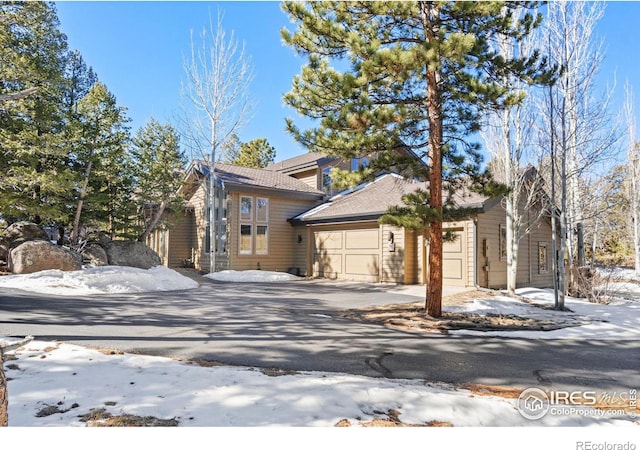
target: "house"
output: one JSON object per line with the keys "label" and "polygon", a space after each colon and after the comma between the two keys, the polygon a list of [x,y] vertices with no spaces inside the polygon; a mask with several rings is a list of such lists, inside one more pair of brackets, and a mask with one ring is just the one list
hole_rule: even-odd
{"label": "house", "polygon": [[[424,184],[393,173],[382,174],[372,181],[333,195],[329,173],[332,167],[352,168],[363,161],[346,161],[315,153],[309,153],[258,169],[216,163],[214,172],[216,241],[215,268],[236,270],[257,269],[289,272],[304,276],[371,282],[386,282],[404,284],[424,284],[427,279],[428,244],[425,231],[417,231],[378,223],[389,206],[400,205],[404,194],[425,188]],[[455,205],[469,212],[465,220],[444,223],[444,229],[456,238],[443,244],[443,284],[456,286],[502,288],[506,286],[505,211],[499,200],[470,192],[457,192],[454,198]],[[184,211],[174,219],[172,227],[154,232],[148,243],[169,267],[190,266],[208,273],[212,246],[208,238],[207,180],[209,176],[208,163],[196,160],[189,168],[181,192],[186,200]],[[554,285],[550,269],[551,220],[541,220],[520,243],[518,285],[545,287]]]}

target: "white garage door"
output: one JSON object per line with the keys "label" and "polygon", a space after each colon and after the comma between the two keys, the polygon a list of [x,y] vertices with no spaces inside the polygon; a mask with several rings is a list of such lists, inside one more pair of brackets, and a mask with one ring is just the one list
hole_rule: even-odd
{"label": "white garage door", "polygon": [[374,228],[328,229],[316,229],[313,233],[314,237],[313,268],[314,276],[338,279],[375,282],[379,281],[380,265],[380,232],[378,226]]}
{"label": "white garage door", "polygon": [[466,236],[464,229],[450,229],[445,231],[452,231],[456,239],[452,242],[443,242],[443,285],[466,286],[468,276],[466,266],[467,255],[465,242]]}

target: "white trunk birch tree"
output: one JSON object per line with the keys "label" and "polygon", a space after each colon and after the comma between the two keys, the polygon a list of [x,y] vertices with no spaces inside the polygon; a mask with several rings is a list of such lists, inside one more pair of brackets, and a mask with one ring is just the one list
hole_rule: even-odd
{"label": "white trunk birch tree", "polygon": [[[489,117],[488,122],[481,133],[491,160],[490,164],[494,178],[507,186],[509,191],[502,201],[502,205],[506,213],[504,244],[504,255],[507,265],[507,290],[510,295],[515,295],[517,283],[519,243],[539,222],[547,205],[537,205],[543,208],[533,208],[543,197],[539,195],[542,188],[541,178],[538,174],[541,159],[534,151],[532,144],[536,126],[535,112],[532,99],[533,87],[528,85],[525,81],[506,73],[502,79],[502,85],[525,98],[522,102],[494,111]],[[494,49],[507,59],[518,57],[531,57],[536,49],[534,45],[535,41],[531,35],[523,39],[501,38],[494,43]]]}
{"label": "white trunk birch tree", "polygon": [[[548,43],[549,59],[563,69],[559,78],[551,91],[550,96],[542,105],[545,122],[550,124],[547,144],[553,141],[557,167],[557,189],[559,193],[560,225],[560,244],[557,257],[559,277],[564,278],[564,265],[565,257],[570,268],[585,265],[584,240],[582,231],[584,227],[586,204],[582,191],[589,184],[598,166],[603,166],[604,161],[613,156],[614,145],[619,137],[616,126],[612,122],[609,107],[612,92],[611,88],[600,94],[595,89],[596,76],[604,59],[603,42],[596,35],[596,25],[605,12],[605,2],[578,2],[558,1],[549,3],[545,29],[547,33],[540,41]],[[561,288],[563,294],[566,287],[563,280]]]}
{"label": "white trunk birch tree", "polygon": [[216,216],[216,180],[214,166],[219,159],[218,151],[221,145],[242,127],[248,119],[252,107],[249,95],[249,87],[253,77],[250,59],[244,50],[244,46],[239,46],[232,31],[228,36],[222,25],[222,14],[219,12],[216,24],[210,19],[209,27],[201,30],[199,43],[194,40],[192,32],[189,58],[185,58],[184,66],[186,81],[183,86],[183,97],[186,103],[181,120],[183,140],[190,150],[193,157],[201,158],[209,162],[209,172],[207,187],[210,257],[209,272],[216,272],[217,221]]}
{"label": "white trunk birch tree", "polygon": [[626,124],[628,140],[628,146],[627,157],[629,166],[628,169],[628,177],[629,195],[631,210],[631,218],[634,258],[634,267],[636,275],[640,275],[640,194],[638,190],[640,187],[640,146],[636,139],[636,126],[633,91],[628,81],[625,85],[625,90],[624,113]]}

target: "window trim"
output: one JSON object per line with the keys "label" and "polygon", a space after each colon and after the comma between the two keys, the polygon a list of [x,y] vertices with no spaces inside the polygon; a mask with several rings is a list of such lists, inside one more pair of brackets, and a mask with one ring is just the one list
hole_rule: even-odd
{"label": "window trim", "polygon": [[[269,225],[265,224],[256,224],[255,241],[255,255],[265,256],[269,254]],[[258,250],[258,243],[259,229],[264,227],[265,231],[264,235],[265,237],[265,250]]]}
{"label": "window trim", "polygon": [[[252,196],[242,196],[241,194],[240,199],[240,206],[239,217],[241,222],[253,222],[254,214],[253,215],[254,205],[254,197]],[[248,214],[248,218],[244,217],[243,206],[243,200],[245,199],[249,199],[250,201],[250,208]]]}
{"label": "window trim", "polygon": [[507,261],[507,228],[505,224],[500,224],[499,227],[498,251],[498,256],[500,261]]}
{"label": "window trim", "polygon": [[[539,241],[538,244],[538,274],[549,274],[549,261],[548,242]],[[544,263],[544,267],[541,263],[541,250],[544,249],[544,254],[545,258]]]}
{"label": "window trim", "polygon": [[[253,229],[254,225],[251,223],[240,223],[239,226],[239,242],[238,240],[239,245],[238,249],[239,255],[253,255],[254,239]],[[249,227],[249,250],[243,250],[243,235],[242,233],[243,227]]]}
{"label": "window trim", "polygon": [[[269,221],[270,206],[270,202],[268,197],[256,197],[256,214],[255,221],[257,222],[264,223],[268,223]],[[266,202],[264,207],[265,209],[265,219],[260,219],[258,213],[260,209],[259,204],[261,200],[267,201]]]}

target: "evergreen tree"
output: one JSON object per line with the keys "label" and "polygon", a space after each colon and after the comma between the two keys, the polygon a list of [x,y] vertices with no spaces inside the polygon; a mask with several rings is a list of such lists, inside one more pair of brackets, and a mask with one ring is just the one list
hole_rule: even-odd
{"label": "evergreen tree", "polygon": [[152,118],[145,126],[138,131],[133,141],[133,156],[135,163],[136,196],[140,204],[140,208],[145,211],[144,230],[137,240],[144,242],[161,221],[165,211],[181,207],[182,199],[177,193],[183,181],[184,167],[187,162],[185,155],[180,149],[178,134],[174,127],[168,124],[164,125]]}
{"label": "evergreen tree", "polygon": [[[390,167],[405,167],[412,175],[429,181],[429,193],[421,198],[420,208],[407,208],[386,218],[400,225],[427,225],[430,249],[426,307],[428,315],[441,316],[443,217],[443,180],[447,190],[454,190],[459,179],[464,178],[481,188],[488,175],[480,173],[481,158],[478,144],[468,142],[467,136],[478,131],[483,108],[499,108],[522,100],[495,81],[500,73],[511,72],[523,78],[535,76],[539,69],[536,55],[529,59],[506,59],[490,49],[490,41],[501,35],[524,37],[538,24],[539,18],[528,14],[517,20],[513,12],[516,7],[531,8],[532,2],[333,2],[285,2],[283,8],[297,25],[295,33],[283,30],[284,41],[309,60],[299,75],[295,77],[291,91],[285,95],[285,101],[303,114],[319,121],[318,127],[305,131],[299,130],[289,119],[288,128],[298,141],[313,150],[347,158],[366,157],[371,163],[362,176],[370,176]],[[411,158],[399,158],[397,149],[401,144],[411,149],[427,165],[412,163]]]}
{"label": "evergreen tree", "polygon": [[[85,97],[78,101],[74,119],[69,128],[77,128],[76,134],[77,149],[76,159],[84,177],[79,184],[78,198],[71,236],[71,243],[76,245],[80,226],[84,202],[90,205],[89,214],[85,214],[88,224],[95,226],[102,226],[108,221],[110,231],[114,234],[112,224],[118,214],[114,212],[115,204],[123,201],[131,203],[130,186],[130,177],[126,177],[127,169],[127,147],[130,139],[125,108],[117,105],[116,98],[102,82],[96,82]],[[120,187],[114,191],[115,185]]]}
{"label": "evergreen tree", "polygon": [[240,146],[239,151],[230,162],[232,164],[248,167],[259,168],[263,168],[275,161],[276,152],[275,148],[270,145],[266,139],[262,138],[258,139],[255,139],[247,143],[241,143]]}
{"label": "evergreen tree", "polygon": [[60,107],[63,93],[65,55],[67,50],[66,37],[59,29],[59,23],[54,4],[42,2],[0,2],[0,94],[34,92],[21,99],[4,102],[0,115],[0,170],[3,175],[0,179],[0,215],[11,220],[27,219],[40,223],[68,223],[71,211],[68,204],[60,199],[73,189],[74,174],[67,158],[67,151],[63,134],[64,118]]}

